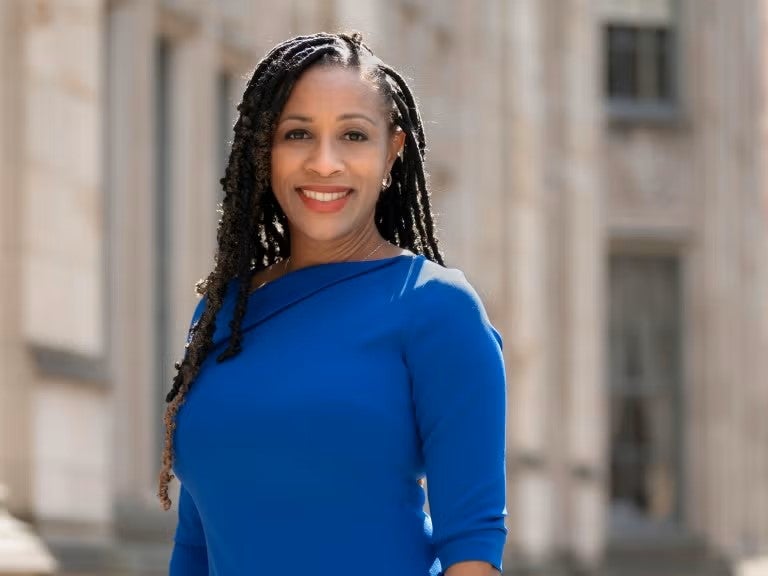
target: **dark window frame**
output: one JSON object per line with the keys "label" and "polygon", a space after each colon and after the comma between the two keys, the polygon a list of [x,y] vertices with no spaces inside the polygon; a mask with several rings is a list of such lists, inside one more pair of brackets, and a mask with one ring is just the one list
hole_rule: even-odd
{"label": "dark window frame", "polygon": [[[685,374],[684,257],[678,250],[646,252],[632,249],[611,250],[609,261],[611,283],[609,307],[622,307],[625,303],[614,301],[613,282],[620,280],[618,267],[640,266],[635,275],[649,266],[661,272],[660,267],[667,271],[666,279],[675,288],[665,296],[672,297],[666,304],[676,311],[669,327],[673,330],[664,332],[668,338],[659,340],[659,324],[655,325],[654,339],[645,338],[645,353],[649,342],[656,342],[657,346],[674,354],[670,364],[653,364],[657,368],[664,365],[669,369],[662,372],[650,371],[647,363],[642,367],[637,364],[640,358],[624,354],[615,357],[612,350],[617,347],[626,352],[629,342],[621,338],[633,334],[613,332],[618,326],[610,311],[607,326],[607,389],[610,405],[610,434],[608,460],[610,470],[608,487],[609,540],[614,541],[633,541],[649,537],[681,535],[686,532],[689,519],[687,514],[685,497],[687,481],[685,464],[686,454],[686,433],[683,420],[686,412]],[[646,466],[652,461],[645,459],[643,451],[652,447],[650,441],[627,447],[614,426],[622,421],[614,411],[618,407],[643,409],[647,421],[652,409],[658,418],[658,402],[663,399],[667,401],[665,422],[671,435],[666,444],[654,446],[667,448],[669,470],[672,474],[672,504],[667,517],[636,515],[629,516],[621,512],[622,502],[626,502],[626,494],[614,494],[617,489],[627,489],[615,485],[616,466],[627,464],[627,458],[640,458]],[[659,299],[659,278],[648,293]],[[664,375],[669,376],[669,381],[654,382],[655,378]],[[651,357],[644,353],[642,357],[646,361]],[[620,292],[626,299],[630,293]]]}
{"label": "dark window frame", "polygon": [[664,123],[678,121],[680,117],[680,99],[678,65],[679,53],[677,28],[670,24],[653,24],[613,21],[603,24],[603,46],[604,64],[602,74],[602,90],[609,119],[613,121],[643,122],[648,121]]}

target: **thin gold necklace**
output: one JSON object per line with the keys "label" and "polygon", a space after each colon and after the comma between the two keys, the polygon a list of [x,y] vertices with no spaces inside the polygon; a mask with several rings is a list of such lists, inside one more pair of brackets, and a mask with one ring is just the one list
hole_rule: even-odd
{"label": "thin gold necklace", "polygon": [[[388,242],[384,239],[367,255],[360,261],[366,261],[372,256]],[[290,255],[284,260],[285,264],[283,267],[283,272],[284,274],[288,272],[288,268],[291,257]]]}
{"label": "thin gold necklace", "polygon": [[[367,255],[361,261],[366,261],[372,256],[388,242],[383,240]],[[290,255],[283,261],[283,275],[288,273],[288,268],[290,260]],[[261,288],[267,284],[277,279],[267,280],[263,282],[256,287],[251,290],[251,292],[255,291]]]}

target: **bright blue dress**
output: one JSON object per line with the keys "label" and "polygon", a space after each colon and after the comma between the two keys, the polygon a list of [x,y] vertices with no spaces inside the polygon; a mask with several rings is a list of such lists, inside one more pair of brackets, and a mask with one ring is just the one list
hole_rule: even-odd
{"label": "bright blue dress", "polygon": [[[407,254],[378,260],[321,264],[293,271],[251,293],[243,322],[242,353],[220,364],[215,359],[228,341],[235,297],[234,280],[217,319],[214,344],[176,418],[174,471],[181,483],[174,547],[170,561],[170,576],[306,576],[436,576],[458,561],[484,560],[501,570],[505,536],[505,428],[506,388],[500,336],[489,321],[479,297],[459,270],[442,267],[419,255]],[[424,513],[425,491],[416,481],[426,474],[430,514]],[[204,298],[195,310],[193,324],[202,313]]]}

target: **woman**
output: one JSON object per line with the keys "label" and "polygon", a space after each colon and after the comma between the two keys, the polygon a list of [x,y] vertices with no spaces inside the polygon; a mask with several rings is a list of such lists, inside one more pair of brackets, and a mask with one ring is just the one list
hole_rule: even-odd
{"label": "woman", "polygon": [[[169,510],[168,485],[174,472],[182,482],[170,574],[374,576],[485,576],[499,573],[505,537],[505,383],[500,336],[490,324],[479,298],[459,270],[445,268],[435,235],[423,163],[426,148],[422,124],[413,96],[400,76],[374,56],[358,34],[320,34],[295,38],[278,45],[259,63],[245,91],[223,185],[225,192],[214,271],[197,288],[203,296],[194,314],[185,353],[167,400],[165,445],[158,497]],[[423,476],[428,478],[430,515],[424,514]]]}

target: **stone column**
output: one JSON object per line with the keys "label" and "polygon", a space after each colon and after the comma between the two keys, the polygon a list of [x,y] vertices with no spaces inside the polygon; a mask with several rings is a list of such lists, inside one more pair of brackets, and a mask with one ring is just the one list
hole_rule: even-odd
{"label": "stone column", "polygon": [[562,325],[564,360],[564,412],[565,422],[563,439],[570,476],[568,483],[568,514],[570,522],[569,552],[580,565],[593,566],[599,561],[605,538],[605,496],[604,479],[607,472],[605,436],[607,421],[604,375],[604,320],[605,246],[603,216],[604,201],[598,172],[601,123],[601,104],[598,49],[600,45],[594,3],[587,0],[569,0],[561,5],[563,26],[562,51],[562,123],[563,134],[562,179],[564,271],[564,316]]}
{"label": "stone column", "polygon": [[546,562],[552,551],[553,535],[553,491],[547,455],[548,417],[548,385],[545,370],[547,360],[543,328],[547,305],[544,277],[544,260],[546,237],[543,224],[543,155],[542,136],[544,115],[541,72],[540,3],[535,0],[500,2],[500,19],[504,34],[503,61],[500,69],[502,104],[500,124],[504,127],[506,156],[501,173],[501,184],[504,189],[501,207],[506,220],[503,265],[505,272],[504,284],[507,303],[502,331],[505,336],[505,355],[507,366],[509,399],[508,449],[510,478],[508,491],[511,535],[508,541],[509,548],[520,553],[524,562],[538,564]]}
{"label": "stone column", "polygon": [[24,107],[23,27],[22,0],[8,0],[0,4],[0,112],[0,276],[3,280],[0,296],[0,483],[6,484],[9,492],[9,508],[17,514],[25,517],[31,514],[32,459],[31,418],[31,369],[24,348],[21,307],[24,296],[22,289],[22,221],[20,217],[23,198],[19,191],[23,188]]}
{"label": "stone column", "polygon": [[[738,246],[730,258],[735,272],[740,278],[735,303],[738,308],[736,321],[741,325],[738,338],[740,359],[736,360],[734,384],[742,388],[740,404],[734,416],[737,433],[734,444],[740,453],[743,478],[741,491],[732,485],[728,487],[738,499],[738,507],[741,511],[733,538],[739,542],[730,552],[749,558],[768,555],[768,425],[764,416],[768,411],[768,251],[768,206],[766,194],[766,109],[768,102],[766,87],[766,13],[768,9],[765,2],[753,0],[736,4],[728,14],[730,32],[722,46],[733,47],[723,85],[731,87],[725,94],[734,124],[731,139],[735,165],[731,172],[739,184],[740,193],[734,198],[736,187],[726,186],[718,191],[738,208],[739,213],[731,231]],[[734,336],[723,327],[729,338]]]}
{"label": "stone column", "polygon": [[[172,49],[171,92],[174,103],[169,107],[171,136],[169,219],[172,261],[169,277],[170,300],[174,305],[170,316],[171,324],[169,348],[177,358],[181,355],[193,309],[197,302],[194,293],[194,283],[212,270],[215,247],[216,201],[221,186],[217,180],[224,174],[219,174],[218,128],[217,91],[219,64],[219,53],[214,36],[218,23],[217,13],[209,5],[209,9],[199,14],[199,28],[192,36],[175,38]],[[170,388],[170,372],[167,383]]]}
{"label": "stone column", "polygon": [[766,8],[763,2],[741,2],[728,7],[714,1],[704,3],[688,2],[688,11],[693,21],[691,28],[708,31],[700,35],[688,68],[690,76],[691,112],[699,128],[695,135],[696,188],[700,197],[696,213],[697,241],[693,272],[698,322],[695,333],[695,392],[698,398],[689,436],[697,439],[697,468],[689,477],[698,479],[696,499],[700,509],[691,512],[697,528],[718,548],[733,556],[749,557],[768,550],[768,458],[766,454],[768,432],[763,415],[768,408],[768,389],[766,385],[768,330],[766,262],[765,152],[766,86],[765,44]]}
{"label": "stone column", "polygon": [[766,294],[765,141],[765,66],[764,59],[765,3],[743,2],[727,7],[715,1],[703,2],[685,1],[691,39],[686,45],[690,51],[686,67],[689,97],[687,102],[694,127],[694,185],[698,196],[695,208],[696,241],[691,252],[691,350],[689,389],[693,404],[686,429],[692,446],[688,476],[692,494],[686,496],[687,518],[694,530],[705,535],[715,547],[733,556],[750,556],[765,551],[768,544],[766,473],[768,464],[765,447],[768,440],[763,414],[768,406],[766,387]]}
{"label": "stone column", "polygon": [[[508,309],[508,278],[507,259],[509,224],[504,207],[511,188],[505,177],[510,156],[514,153],[505,122],[508,106],[503,67],[507,64],[505,26],[500,17],[502,0],[493,0],[477,5],[465,2],[456,2],[455,12],[445,17],[453,21],[451,51],[444,65],[452,67],[447,74],[453,80],[450,106],[438,121],[443,124],[442,133],[447,141],[439,147],[446,152],[440,162],[450,171],[445,190],[438,190],[436,194],[437,207],[441,212],[439,223],[445,234],[440,237],[449,265],[459,265],[478,291],[492,321],[506,329]],[[435,120],[427,116],[428,130]],[[434,149],[428,140],[428,149]]]}
{"label": "stone column", "polygon": [[[750,316],[755,324],[754,338],[750,344],[755,364],[753,373],[752,386],[754,397],[752,417],[768,412],[768,387],[761,385],[768,373],[768,357],[765,353],[768,348],[768,263],[768,163],[764,162],[768,155],[768,56],[768,3],[759,2],[757,19],[750,14],[746,16],[753,25],[752,29],[755,34],[756,69],[754,73],[756,84],[757,121],[752,124],[754,144],[751,148],[756,156],[756,185],[753,190],[754,196],[753,200],[752,223],[755,229],[755,237],[750,244],[753,248],[755,278],[749,284],[752,291]],[[768,452],[765,448],[768,444],[768,419],[757,417],[758,426],[756,444],[761,458],[755,463],[753,483],[757,491],[758,505],[751,509],[758,545],[764,554],[768,551]]]}
{"label": "stone column", "polygon": [[155,30],[155,2],[115,2],[108,12],[110,51],[108,82],[109,104],[107,108],[108,144],[107,187],[109,191],[110,269],[112,371],[114,375],[115,454],[121,455],[114,459],[114,485],[117,498],[151,505],[159,463],[148,457],[155,450],[157,439],[155,420],[157,396],[152,351],[155,344],[156,332],[152,315],[154,282],[153,262],[149,256],[155,248],[153,217],[155,186],[154,178],[153,73]]}

